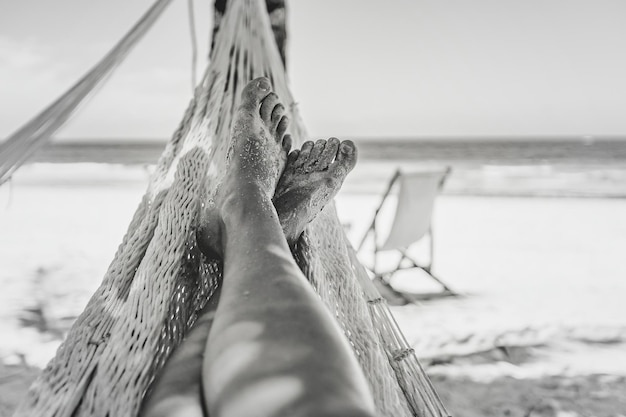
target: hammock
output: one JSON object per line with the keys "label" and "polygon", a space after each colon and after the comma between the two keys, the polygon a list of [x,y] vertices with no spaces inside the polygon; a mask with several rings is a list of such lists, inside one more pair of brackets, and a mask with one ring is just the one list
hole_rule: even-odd
{"label": "hammock", "polygon": [[[53,358],[32,386],[17,411],[15,416],[136,416],[144,396],[154,378],[196,319],[199,312],[221,283],[221,260],[205,258],[197,249],[195,235],[204,201],[210,198],[228,146],[230,126],[242,88],[253,78],[267,76],[288,109],[295,147],[308,138],[288,86],[283,63],[272,33],[266,8],[263,0],[231,0],[219,24],[209,65],[178,128],[166,146],[127,232],[102,282]],[[411,349],[399,330],[384,301],[376,291],[346,238],[333,205],[329,205],[307,229],[293,254],[304,273],[344,330],[371,386],[379,415],[393,417],[412,416],[441,417],[448,415]]]}

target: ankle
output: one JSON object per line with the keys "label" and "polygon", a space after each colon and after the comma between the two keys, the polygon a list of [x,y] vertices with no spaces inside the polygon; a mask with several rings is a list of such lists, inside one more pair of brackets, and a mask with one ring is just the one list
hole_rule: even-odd
{"label": "ankle", "polygon": [[269,208],[274,209],[271,199],[263,188],[255,184],[241,184],[227,195],[223,197],[222,203],[220,209],[221,218],[226,226],[232,222],[239,223],[249,218],[253,218],[263,213]]}

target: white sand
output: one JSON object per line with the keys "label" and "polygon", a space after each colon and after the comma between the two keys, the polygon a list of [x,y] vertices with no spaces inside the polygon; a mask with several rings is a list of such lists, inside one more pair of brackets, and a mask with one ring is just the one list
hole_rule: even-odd
{"label": "white sand", "polygon": [[[626,373],[623,351],[626,338],[626,267],[623,261],[623,251],[626,246],[626,200],[580,199],[461,197],[443,196],[438,199],[434,218],[435,244],[434,272],[454,289],[468,295],[459,299],[448,299],[393,309],[407,338],[421,357],[438,356],[443,352],[462,354],[488,349],[497,344],[527,345],[548,344],[552,349],[536,352],[546,359],[519,369],[507,363],[472,366],[464,371],[485,376],[507,374],[518,376],[587,372]],[[379,200],[368,195],[351,195],[338,200],[339,217],[353,224],[349,234],[354,244],[362,235]],[[437,289],[425,276],[412,272],[400,275],[392,283],[408,289]],[[613,341],[622,341],[614,346],[606,344]]]}
{"label": "white sand", "polygon": [[[622,344],[606,345],[611,340],[624,342],[626,338],[626,269],[622,254],[626,246],[626,200],[474,197],[442,196],[438,201],[434,222],[436,239],[434,271],[454,288],[469,296],[394,309],[401,326],[421,357],[435,356],[445,352],[457,354],[491,347],[495,344],[547,344],[549,349],[537,351],[544,359],[522,367],[500,363],[492,367],[473,365],[472,372],[505,373],[521,376],[535,373],[592,372],[625,373],[626,361],[617,361]],[[0,189],[0,358],[15,360],[22,354],[29,363],[43,365],[53,354],[59,340],[18,324],[25,308],[41,304],[54,325],[64,317],[78,314],[104,274],[146,187],[147,174],[142,168],[81,166],[26,166],[16,177],[11,186]],[[340,218],[350,226],[349,236],[354,242],[361,236],[372,216],[381,188],[379,183],[366,194],[343,193],[336,202]],[[426,278],[414,273],[400,275],[397,284],[409,288],[431,285]],[[605,343],[580,343],[581,340]]]}

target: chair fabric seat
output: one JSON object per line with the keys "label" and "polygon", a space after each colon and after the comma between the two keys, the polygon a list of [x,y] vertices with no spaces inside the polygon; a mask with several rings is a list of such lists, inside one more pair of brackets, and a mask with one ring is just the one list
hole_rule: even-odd
{"label": "chair fabric seat", "polygon": [[411,244],[421,239],[429,230],[435,200],[442,182],[448,171],[444,169],[427,171],[423,170],[406,172],[402,171],[398,180],[400,184],[395,215],[389,234],[384,243],[378,250],[382,251],[408,248]]}

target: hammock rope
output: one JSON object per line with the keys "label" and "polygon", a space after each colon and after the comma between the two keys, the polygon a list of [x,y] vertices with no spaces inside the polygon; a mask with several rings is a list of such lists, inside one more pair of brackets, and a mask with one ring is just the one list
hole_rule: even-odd
{"label": "hammock rope", "polygon": [[[195,238],[204,201],[210,200],[228,148],[231,122],[242,90],[248,81],[259,76],[267,76],[286,106],[291,122],[290,132],[297,147],[308,137],[289,90],[282,58],[275,41],[265,3],[261,0],[231,0],[219,24],[209,65],[177,130],[167,144],[124,238],[100,286],[74,324],[54,357],[31,387],[15,416],[136,416],[150,384],[221,283],[221,260],[205,258],[198,250]],[[379,415],[393,417],[415,416],[444,417],[448,415],[413,352],[400,331],[384,301],[377,292],[348,242],[332,202],[309,226],[296,246],[294,257],[324,303],[341,325],[370,384]]]}
{"label": "hammock rope", "polygon": [[191,46],[192,51],[191,66],[191,81],[192,95],[197,83],[197,48],[198,50],[197,41],[194,5],[193,0],[188,0],[187,6],[188,10],[188,18],[190,34]]}
{"label": "hammock rope", "polygon": [[57,100],[15,132],[0,144],[0,185],[9,180],[14,172],[37,150],[47,142],[50,138],[76,111],[78,107],[97,87],[101,85],[151,27],[172,0],[157,0],[121,40],[90,71]]}

